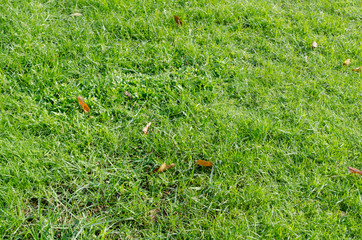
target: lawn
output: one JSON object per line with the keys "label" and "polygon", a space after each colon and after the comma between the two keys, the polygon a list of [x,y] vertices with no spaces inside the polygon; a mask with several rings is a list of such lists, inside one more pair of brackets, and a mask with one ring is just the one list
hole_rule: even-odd
{"label": "lawn", "polygon": [[[186,1],[140,0],[1,0],[0,9],[0,239],[292,239],[359,239],[362,234],[362,176],[348,172],[348,166],[362,170],[362,74],[351,70],[362,66],[362,0],[346,1],[196,0]],[[176,166],[161,173],[152,172],[165,162]],[[85,114],[76,97],[81,95],[91,111]],[[199,159],[213,162],[213,167],[201,167],[194,163]],[[175,24],[174,15],[179,16],[184,25]],[[146,135],[141,131],[150,121],[151,125]],[[349,66],[342,65],[347,58],[351,61]],[[312,49],[313,40],[319,45]]]}

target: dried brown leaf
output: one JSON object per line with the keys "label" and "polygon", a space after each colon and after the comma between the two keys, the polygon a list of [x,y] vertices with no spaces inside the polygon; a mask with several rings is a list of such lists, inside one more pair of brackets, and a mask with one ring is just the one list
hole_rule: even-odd
{"label": "dried brown leaf", "polygon": [[85,112],[88,113],[90,109],[89,109],[88,105],[84,102],[81,96],[78,96],[77,98],[80,104]]}
{"label": "dried brown leaf", "polygon": [[160,173],[164,171],[165,171],[167,165],[165,164],[167,163],[163,163],[160,167],[154,170],[155,173]]}
{"label": "dried brown leaf", "polygon": [[348,59],[342,64],[348,67],[350,64],[350,59]]}
{"label": "dried brown leaf", "polygon": [[209,161],[201,160],[197,160],[196,164],[201,165],[199,166],[211,167],[213,164]]}
{"label": "dried brown leaf", "polygon": [[313,41],[312,46],[313,49],[318,47],[316,46],[318,45],[316,41]]}
{"label": "dried brown leaf", "polygon": [[179,26],[182,26],[183,24],[181,20],[178,16],[174,15],[174,18],[176,22]]}
{"label": "dried brown leaf", "polygon": [[348,168],[350,172],[351,173],[355,173],[361,175],[362,175],[362,171],[359,170],[355,168],[349,167]]}
{"label": "dried brown leaf", "polygon": [[163,163],[160,167],[154,170],[153,172],[158,173],[164,172],[165,171],[171,168],[175,167],[175,164],[166,165],[166,163]]}
{"label": "dried brown leaf", "polygon": [[71,16],[82,16],[82,14],[80,13],[75,13],[71,14]]}
{"label": "dried brown leaf", "polygon": [[353,70],[351,71],[360,72],[362,67],[359,67],[355,69],[351,69]]}
{"label": "dried brown leaf", "polygon": [[339,215],[342,217],[346,217],[347,215],[347,213],[343,211],[339,211]]}
{"label": "dried brown leaf", "polygon": [[158,209],[154,209],[148,212],[149,216],[152,221],[158,222],[158,218],[160,217],[161,213],[162,212]]}
{"label": "dried brown leaf", "polygon": [[127,91],[126,90],[125,95],[132,100],[133,98],[131,94]]}
{"label": "dried brown leaf", "polygon": [[148,130],[152,123],[150,121],[142,130],[144,134],[147,134],[148,132]]}
{"label": "dried brown leaf", "polygon": [[176,166],[177,165],[173,163],[169,165],[167,165],[165,170],[167,170]]}

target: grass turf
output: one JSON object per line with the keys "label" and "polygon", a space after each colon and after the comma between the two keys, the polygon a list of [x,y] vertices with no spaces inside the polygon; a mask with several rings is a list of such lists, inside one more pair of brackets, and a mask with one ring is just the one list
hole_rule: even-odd
{"label": "grass turf", "polygon": [[[361,176],[347,174],[347,166],[361,168],[361,131],[362,127],[361,76],[350,69],[362,65],[361,1],[282,1],[260,0],[243,1],[79,0],[3,0],[0,6],[0,231],[2,238],[68,239],[145,238],[151,239],[168,238],[192,239],[271,238],[355,239],[360,237],[362,220]],[[176,167],[161,174],[153,174],[151,170],[163,163],[175,163]],[[91,109],[90,114],[84,114],[77,101],[80,94]],[[194,162],[199,159],[209,160],[215,164],[212,168],[197,167]],[[153,122],[148,135],[142,135],[142,128],[149,122]],[[178,15],[184,24],[181,29],[174,21],[173,15]],[[348,57],[352,60],[350,68],[341,65]],[[311,49],[312,41],[317,41],[319,47]],[[125,96],[125,91],[131,92],[133,100]],[[70,16],[78,11],[82,16]]]}

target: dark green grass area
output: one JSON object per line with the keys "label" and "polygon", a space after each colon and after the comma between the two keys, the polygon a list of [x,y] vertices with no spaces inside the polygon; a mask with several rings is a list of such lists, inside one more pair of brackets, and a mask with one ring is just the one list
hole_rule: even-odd
{"label": "dark green grass area", "polygon": [[[173,239],[359,239],[362,234],[362,176],[349,174],[347,166],[362,169],[362,94],[361,75],[350,69],[362,66],[362,1],[282,1],[260,0],[243,1],[79,0],[2,0],[0,6],[0,237],[6,239]],[[152,170],[164,162],[177,165],[163,174],[153,174]],[[78,95],[82,96],[91,109],[89,114],[84,113],[77,100]],[[213,168],[202,168],[194,164],[197,159],[213,161]],[[144,135],[141,128],[151,121],[150,134]],[[184,23],[183,27],[177,26],[172,15],[178,15]],[[348,57],[352,61],[349,67],[341,65]],[[315,50],[311,48],[313,40],[319,44]],[[126,91],[132,94],[133,100],[124,95]],[[78,12],[83,16],[71,16]]]}

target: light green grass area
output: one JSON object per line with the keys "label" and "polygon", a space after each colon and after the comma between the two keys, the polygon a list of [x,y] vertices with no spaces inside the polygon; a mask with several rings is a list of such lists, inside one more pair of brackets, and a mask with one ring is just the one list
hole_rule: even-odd
{"label": "light green grass area", "polygon": [[[359,239],[362,235],[362,176],[347,173],[347,166],[362,169],[362,93],[361,74],[350,70],[362,66],[362,0],[330,1],[212,0],[208,1],[120,0],[2,0],[0,6],[0,238],[12,239],[264,239]],[[151,172],[163,162],[177,166],[159,175]],[[89,114],[84,113],[77,100],[78,95],[82,96],[91,109]],[[215,163],[212,168],[196,166],[198,158]],[[144,135],[141,128],[152,121],[149,134]],[[184,23],[180,28],[175,22],[173,15],[178,15]],[[347,59],[352,59],[349,68],[341,64]],[[318,42],[318,48],[312,49],[312,41]],[[124,95],[126,91],[132,94],[133,100]]]}

